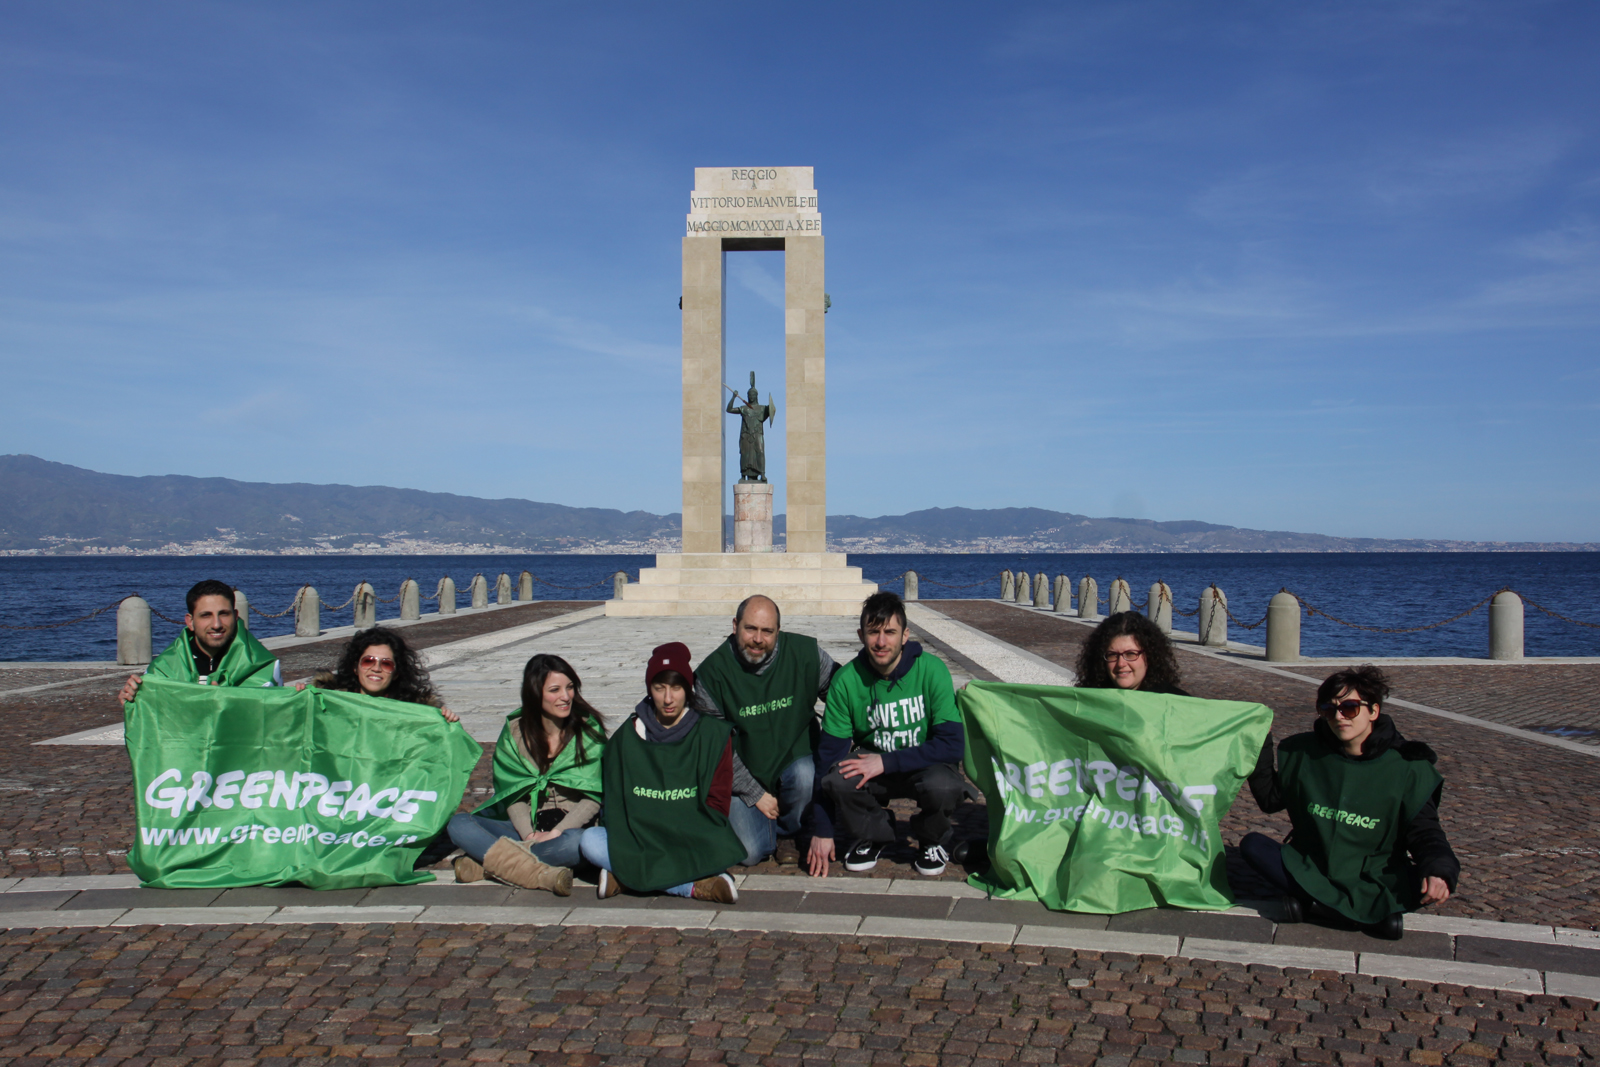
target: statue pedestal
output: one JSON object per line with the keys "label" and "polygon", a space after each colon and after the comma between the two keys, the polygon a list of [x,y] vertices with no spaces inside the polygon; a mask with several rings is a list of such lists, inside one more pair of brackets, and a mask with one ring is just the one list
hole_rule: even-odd
{"label": "statue pedestal", "polygon": [[848,566],[844,553],[766,553],[693,553],[656,555],[656,566],[641,568],[639,581],[626,584],[615,599],[606,602],[606,616],[731,616],[740,601],[757,592],[773,598],[785,616],[856,616],[865,598],[879,590],[876,584],[864,580],[860,567]]}
{"label": "statue pedestal", "polygon": [[734,553],[768,553],[772,551],[773,539],[773,488],[770,483],[756,483],[743,482],[734,484]]}

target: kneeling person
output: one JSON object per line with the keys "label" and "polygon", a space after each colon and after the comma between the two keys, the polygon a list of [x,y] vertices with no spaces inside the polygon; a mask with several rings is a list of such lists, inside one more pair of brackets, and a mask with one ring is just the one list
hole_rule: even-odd
{"label": "kneeling person", "polygon": [[655,892],[728,904],[737,903],[737,890],[726,869],[747,854],[729,818],[736,767],[732,728],[723,720],[703,715],[693,705],[694,678],[687,646],[677,642],[656,647],[646,669],[647,696],[609,739],[602,761],[603,825],[585,830],[579,843],[583,857],[601,869],[597,895],[604,900],[622,891]]}
{"label": "kneeling person", "polygon": [[1384,938],[1397,939],[1403,934],[1402,912],[1449,899],[1459,878],[1460,865],[1440,826],[1437,811],[1444,781],[1435,768],[1436,754],[1424,743],[1405,740],[1381,708],[1389,687],[1381,670],[1369,665],[1337,672],[1323,681],[1316,696],[1320,717],[1312,731],[1291,736],[1280,744],[1276,771],[1267,746],[1248,784],[1263,813],[1288,809],[1294,831],[1283,845],[1259,833],[1246,834],[1240,845],[1245,859],[1283,895],[1284,921],[1300,921],[1305,908],[1318,903]]}
{"label": "kneeling person", "polygon": [[[726,719],[735,730],[735,750],[764,793],[756,803],[737,798],[730,812],[743,841],[757,840],[744,862],[755,863],[776,851],[779,865],[797,865],[799,855],[792,841],[811,802],[815,775],[814,753],[819,704],[838,666],[812,636],[781,632],[781,614],[774,600],[757,594],[741,602],[733,620],[733,633],[700,663],[695,673],[695,693],[708,713]],[[775,820],[763,811],[776,808]]]}
{"label": "kneeling person", "polygon": [[[147,666],[145,674],[181,681],[218,686],[281,686],[281,663],[245,628],[239,628],[233,589],[219,580],[203,580],[191,588],[186,595],[185,630]],[[143,678],[137,674],[129,676],[118,696],[124,704],[132,701]]]}
{"label": "kneeling person", "polygon": [[945,871],[953,813],[965,789],[957,766],[964,754],[965,739],[948,668],[937,657],[924,653],[919,643],[908,641],[906,611],[898,594],[881,591],[864,601],[858,632],[864,650],[835,674],[828,692],[816,762],[818,781],[811,817],[813,838],[807,857],[811,875],[826,876],[835,854],[835,820],[851,846],[843,861],[848,871],[872,870],[884,847],[894,842],[893,819],[884,802],[897,797],[913,797],[921,809],[910,825],[921,849],[914,865],[918,873],[933,877]]}

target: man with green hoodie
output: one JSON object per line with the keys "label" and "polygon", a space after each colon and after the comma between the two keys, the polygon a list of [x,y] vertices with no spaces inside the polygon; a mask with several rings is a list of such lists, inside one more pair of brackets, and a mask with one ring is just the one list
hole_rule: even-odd
{"label": "man with green hoodie", "polygon": [[921,847],[914,866],[920,875],[936,876],[946,869],[952,815],[963,796],[964,784],[957,766],[964,755],[965,738],[948,667],[908,639],[906,610],[898,594],[881,591],[864,601],[858,632],[864,650],[835,673],[828,692],[816,758],[817,779],[811,816],[812,839],[807,858],[811,875],[825,877],[835,856],[834,816],[851,846],[843,858],[846,871],[872,870],[884,847],[894,842],[893,817],[884,803],[895,797],[915,798],[920,809],[909,827]]}
{"label": "man with green hoodie", "polygon": [[[233,589],[219,580],[203,580],[191,588],[186,597],[185,629],[148,666],[145,673],[164,678],[208,685],[261,687],[282,685],[281,664],[247,629],[239,629]],[[118,696],[123,703],[132,701],[143,678],[136,674],[129,677]]]}

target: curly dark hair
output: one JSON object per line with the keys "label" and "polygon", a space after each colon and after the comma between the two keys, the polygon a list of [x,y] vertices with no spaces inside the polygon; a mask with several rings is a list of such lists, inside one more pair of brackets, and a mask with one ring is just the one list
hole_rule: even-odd
{"label": "curly dark hair", "polygon": [[1118,636],[1132,636],[1144,652],[1147,672],[1140,689],[1159,691],[1180,686],[1180,673],[1175,654],[1169,639],[1152,620],[1134,611],[1125,611],[1108,616],[1092,633],[1081,649],[1076,664],[1079,688],[1116,688],[1104,657],[1111,641]]}
{"label": "curly dark hair", "polygon": [[585,760],[585,738],[604,743],[605,736],[598,713],[581,694],[582,683],[576,671],[564,658],[551,654],[535,654],[525,664],[521,689],[522,713],[518,720],[524,745],[543,773],[548,770],[553,757],[549,756],[544,736],[542,705],[542,689],[551,674],[562,674],[571,680],[574,690],[570,713],[561,725],[561,741],[558,752],[570,743],[577,743],[576,758],[581,765]]}
{"label": "curly dark hair", "polygon": [[1328,676],[1319,686],[1316,697],[1317,706],[1330,702],[1346,689],[1354,689],[1367,704],[1382,705],[1390,691],[1388,679],[1378,666],[1365,664],[1358,667],[1342,669]]}
{"label": "curly dark hair", "polygon": [[408,645],[399,632],[385,627],[375,626],[358,633],[350,639],[331,678],[319,677],[316,682],[320,687],[355,693],[362,692],[357,675],[360,659],[369,648],[386,644],[395,658],[395,670],[390,684],[381,695],[396,700],[439,707],[442,703],[431,683],[428,672],[420,663],[416,653]]}

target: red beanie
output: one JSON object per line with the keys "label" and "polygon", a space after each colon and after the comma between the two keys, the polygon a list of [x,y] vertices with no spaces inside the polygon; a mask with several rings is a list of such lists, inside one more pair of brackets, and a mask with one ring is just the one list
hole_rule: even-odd
{"label": "red beanie", "polygon": [[658,674],[664,671],[675,671],[683,677],[691,691],[694,686],[694,675],[690,665],[691,652],[683,642],[673,642],[658,646],[652,652],[646,668],[646,686],[650,685]]}

